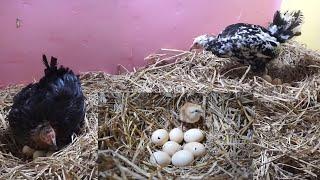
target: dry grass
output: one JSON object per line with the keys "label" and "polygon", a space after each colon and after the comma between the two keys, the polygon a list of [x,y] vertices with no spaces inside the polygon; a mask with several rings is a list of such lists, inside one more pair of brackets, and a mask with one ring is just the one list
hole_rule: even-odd
{"label": "dry grass", "polygon": [[[229,92],[233,92],[248,91],[254,88],[251,86],[260,86],[253,89],[259,91],[263,89],[273,93],[272,89],[280,89],[263,82],[260,77],[256,77],[250,71],[246,73],[248,67],[235,63],[226,58],[218,58],[209,52],[201,53],[192,53],[187,51],[171,50],[163,50],[163,54],[152,54],[145,60],[151,64],[147,67],[133,72],[127,72],[123,66],[119,66],[120,71],[125,74],[116,76],[103,73],[90,73],[86,75],[95,77],[98,86],[110,92],[121,92],[125,91],[144,92],[202,92],[206,93],[211,91],[224,93]],[[279,57],[269,64],[268,69],[268,74],[275,78],[281,78],[286,83],[298,88],[309,82],[313,82],[312,78],[317,78],[320,65],[320,53],[306,49],[305,47],[297,43],[293,42],[283,46],[282,51]]]}
{"label": "dry grass", "polygon": [[87,111],[86,115],[85,124],[82,134],[74,138],[73,142],[65,148],[57,152],[52,157],[47,157],[39,158],[33,161],[23,159],[21,155],[21,148],[15,144],[9,129],[8,123],[5,120],[11,105],[13,96],[21,89],[21,86],[13,86],[0,90],[0,168],[0,179],[81,179],[97,179],[97,172],[96,163],[97,153],[96,155],[97,147],[97,135],[98,119],[97,96],[99,89],[95,88],[94,83],[91,82],[91,79],[82,78],[82,82],[87,85],[83,86],[86,97],[86,107]]}
{"label": "dry grass", "polygon": [[[319,53],[308,50],[296,43],[291,43],[284,46],[281,56],[268,66],[268,71],[271,76],[280,78],[289,84],[275,86],[248,72],[246,67],[235,70],[234,65],[227,59],[218,58],[209,53],[192,53],[181,51],[166,51],[167,55],[154,55],[153,64],[148,67],[126,75],[112,76],[101,73],[93,73],[86,75],[95,79],[99,88],[104,89],[104,93],[99,94],[100,103],[99,108],[99,177],[117,179],[170,179],[177,178],[200,179],[214,177],[218,179],[316,179],[320,178],[320,76],[318,72],[318,66],[320,57]],[[171,166],[162,169],[154,166],[149,163],[150,152],[158,149],[150,143],[151,132],[159,128],[165,128],[169,129],[182,125],[178,120],[179,108],[187,101],[195,102],[201,104],[206,111],[205,116],[201,122],[195,125],[206,131],[205,145],[208,151],[207,155],[196,160],[193,165],[185,168],[178,168]],[[174,61],[170,64],[162,63],[170,59]]]}
{"label": "dry grass", "polygon": [[[218,58],[209,53],[193,53],[176,50],[164,50],[162,54],[155,54],[146,58],[150,65],[135,72],[114,76],[99,72],[87,73],[82,76],[82,82],[87,99],[86,126],[81,136],[75,138],[73,143],[66,148],[49,158],[40,158],[35,161],[26,161],[19,158],[19,148],[14,144],[5,119],[10,107],[13,95],[22,87],[14,86],[0,90],[0,179],[97,179],[97,169],[95,165],[97,145],[99,143],[99,174],[100,178],[125,179],[161,179],[174,178],[207,179],[214,176],[218,179],[242,178],[267,179],[316,179],[320,177],[320,75],[318,71],[320,59],[319,53],[311,51],[296,43],[291,43],[284,46],[280,57],[268,66],[268,72],[273,78],[278,77],[289,84],[275,86],[249,72],[247,67],[239,67],[228,59]],[[150,152],[156,149],[150,142],[149,137],[156,128],[171,128],[182,125],[177,119],[179,110],[185,101],[189,101],[201,104],[206,111],[205,116],[200,122],[194,125],[206,131],[205,145],[208,151],[207,155],[196,160],[193,166],[184,168],[168,167],[161,169],[148,163]],[[126,68],[119,68],[121,72]],[[96,138],[99,130],[99,139]]]}

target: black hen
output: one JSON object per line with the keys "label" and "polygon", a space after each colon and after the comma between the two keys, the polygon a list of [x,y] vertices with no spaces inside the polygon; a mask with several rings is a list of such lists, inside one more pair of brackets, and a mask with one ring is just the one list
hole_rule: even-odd
{"label": "black hen", "polygon": [[256,71],[264,70],[266,63],[275,58],[279,55],[279,51],[280,43],[283,43],[295,36],[301,35],[300,28],[302,21],[302,15],[301,11],[294,12],[281,14],[278,10],[274,16],[273,21],[268,28],[268,29],[258,25],[242,23],[233,24],[228,26],[217,36],[209,35],[204,35],[196,37],[190,50],[194,49],[203,48],[206,50],[211,52],[219,57],[229,57],[242,63],[251,65],[253,70]]}
{"label": "black hen", "polygon": [[20,91],[13,99],[13,104],[8,116],[8,121],[17,142],[22,145],[27,145],[32,148],[42,150],[50,150],[60,148],[71,142],[71,137],[73,133],[78,133],[84,121],[85,110],[84,99],[80,82],[79,77],[74,74],[69,68],[61,67],[57,68],[57,59],[52,56],[50,64],[48,62],[45,55],[43,55],[43,61],[46,67],[44,77],[37,83],[31,83]]}

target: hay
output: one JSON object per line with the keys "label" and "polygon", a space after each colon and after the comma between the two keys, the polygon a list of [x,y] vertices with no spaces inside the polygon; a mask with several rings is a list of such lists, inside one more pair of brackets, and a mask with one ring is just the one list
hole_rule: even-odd
{"label": "hay", "polygon": [[[163,54],[155,54],[148,57],[149,66],[130,73],[121,65],[118,71],[126,71],[120,75],[110,75],[100,72],[84,73],[81,78],[86,96],[87,113],[85,131],[67,147],[49,158],[41,158],[30,162],[20,159],[19,148],[14,144],[5,119],[15,93],[20,90],[22,86],[13,86],[0,90],[0,179],[97,179],[96,155],[97,143],[99,147],[99,177],[118,179],[141,179],[150,178],[157,179],[182,177],[180,178],[200,179],[214,176],[218,179],[243,178],[256,178],[316,179],[320,177],[320,119],[319,114],[320,102],[320,76],[319,71],[320,53],[308,50],[303,46],[293,42],[284,45],[281,56],[268,66],[268,72],[273,78],[280,77],[286,84],[274,86],[252,73],[245,67],[224,58],[218,58],[210,53],[198,53],[175,50],[162,50]],[[150,152],[156,149],[150,142],[149,137],[156,128],[171,128],[182,125],[177,119],[180,106],[187,101],[199,103],[206,109],[205,117],[196,126],[206,131],[205,143],[209,154],[196,160],[193,166],[184,168],[168,167],[161,169],[150,164],[149,159]],[[96,138],[99,130],[99,139]]]}
{"label": "hay", "polygon": [[[171,92],[175,93],[188,92],[208,92],[212,91],[220,93],[233,92],[239,92],[243,90],[248,91],[254,86],[260,86],[254,89],[258,91],[265,90],[271,92],[274,86],[267,84],[261,78],[257,77],[250,71],[246,73],[248,67],[236,63],[227,58],[219,58],[208,52],[198,53],[175,50],[163,50],[162,52],[167,54],[154,54],[147,57],[146,61],[151,63],[148,67],[132,72],[127,72],[122,65],[122,75],[115,76],[102,73],[95,73],[87,74],[97,78],[97,86],[106,88],[106,90],[113,92],[121,92],[125,91],[140,92]],[[304,83],[313,82],[309,79],[315,78],[319,76],[318,72],[320,65],[320,53],[306,49],[305,47],[295,42],[289,44],[285,44],[279,57],[269,64],[268,69],[268,74],[275,78],[281,78],[283,82],[288,83],[292,86],[301,87]]]}
{"label": "hay", "polygon": [[5,118],[8,113],[9,109],[12,104],[12,97],[23,87],[19,86],[13,86],[0,90],[0,179],[78,179],[97,179],[97,170],[96,166],[97,136],[98,119],[97,96],[99,89],[95,88],[94,83],[90,83],[91,79],[82,78],[82,82],[88,84],[83,87],[86,98],[86,107],[87,111],[85,121],[85,126],[81,135],[74,137],[73,142],[65,148],[55,153],[50,157],[45,157],[39,158],[33,161],[24,160],[21,156],[21,148],[13,143],[14,141]]}
{"label": "hay", "polygon": [[[218,58],[209,53],[192,53],[181,51],[170,51],[166,54],[154,55],[150,60],[157,63],[128,74],[112,76],[101,73],[91,73],[86,75],[96,80],[98,88],[105,89],[104,93],[100,93],[99,118],[99,149],[98,153],[99,173],[99,178],[126,179],[171,179],[175,178],[202,179],[207,179],[213,176],[218,179],[318,179],[320,175],[320,76],[318,72],[320,56],[318,52],[311,51],[296,43],[285,44],[279,58],[268,66],[268,73],[273,77],[280,77],[288,84],[278,85],[273,85],[247,71],[247,67],[234,69],[235,65],[228,59]],[[187,101],[201,104],[205,110],[205,116],[201,122],[193,126],[206,130],[205,145],[208,151],[207,155],[197,159],[192,166],[181,168],[170,166],[161,169],[149,163],[150,153],[158,149],[150,141],[151,132],[159,128],[165,128],[169,129],[181,126],[178,117],[179,108]],[[173,60],[173,63],[165,64],[166,60]],[[290,72],[294,76],[287,76]]]}

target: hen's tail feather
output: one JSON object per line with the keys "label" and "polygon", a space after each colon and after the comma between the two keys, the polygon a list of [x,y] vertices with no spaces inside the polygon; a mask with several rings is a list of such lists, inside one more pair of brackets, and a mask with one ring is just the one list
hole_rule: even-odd
{"label": "hen's tail feather", "polygon": [[51,57],[50,66],[48,61],[46,55],[41,56],[43,57],[43,62],[45,66],[46,67],[44,71],[45,73],[45,75],[49,75],[49,74],[57,72],[57,58],[53,57]]}
{"label": "hen's tail feather", "polygon": [[39,84],[38,85],[42,86],[46,86],[50,83],[55,83],[60,81],[57,81],[58,78],[62,78],[67,77],[66,74],[70,74],[71,76],[75,76],[74,75],[73,71],[66,67],[60,66],[58,69],[58,65],[57,58],[53,57],[51,57],[51,59],[50,64],[48,61],[46,56],[44,54],[42,58],[42,60],[45,66],[44,73],[46,74],[39,80]]}
{"label": "hen's tail feather", "polygon": [[53,57],[51,57],[50,67],[56,69],[57,69],[57,58]]}
{"label": "hen's tail feather", "polygon": [[58,69],[58,62],[57,58],[53,57],[51,57],[50,65],[47,59],[46,55],[43,55],[43,62],[45,66],[46,67],[44,71],[46,76],[48,76],[54,74],[59,75],[57,76],[61,75],[60,76],[66,73],[71,73],[73,74],[72,70],[71,70],[67,67],[60,66]]}
{"label": "hen's tail feather", "polygon": [[49,69],[50,67],[46,57],[47,56],[43,54],[42,56],[43,62],[46,68]]}
{"label": "hen's tail feather", "polygon": [[274,15],[273,21],[268,28],[271,34],[272,35],[277,38],[279,42],[283,43],[292,38],[295,36],[297,36],[301,35],[301,30],[300,32],[302,21],[303,23],[303,16],[302,12],[300,10],[296,11],[291,11],[293,12],[286,11],[284,14],[280,13],[280,11],[276,11]]}

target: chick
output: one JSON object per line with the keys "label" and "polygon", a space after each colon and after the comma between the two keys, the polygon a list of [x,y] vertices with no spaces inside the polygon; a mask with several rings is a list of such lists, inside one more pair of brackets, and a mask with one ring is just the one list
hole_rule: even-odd
{"label": "chick", "polygon": [[198,122],[204,111],[200,105],[187,102],[181,107],[180,112],[180,120],[184,122],[191,123],[193,123]]}

